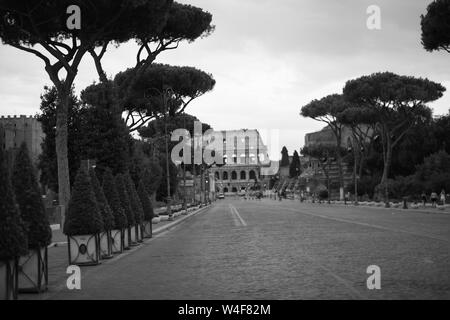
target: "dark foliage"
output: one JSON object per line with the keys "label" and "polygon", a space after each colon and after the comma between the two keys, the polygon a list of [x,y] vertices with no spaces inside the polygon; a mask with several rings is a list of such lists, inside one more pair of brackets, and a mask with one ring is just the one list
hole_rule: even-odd
{"label": "dark foliage", "polygon": [[116,185],[115,180],[110,169],[106,169],[103,178],[103,189],[105,196],[112,211],[114,218],[114,226],[113,228],[117,229],[121,229],[126,228],[128,224],[127,221],[127,217],[125,214],[119,195]]}
{"label": "dark foliage", "polygon": [[[0,147],[0,228],[0,261],[9,260],[13,258],[27,253],[28,246],[24,223],[21,218],[19,208],[16,203],[15,197],[11,183],[9,171],[7,165],[6,155],[2,147]],[[3,134],[1,126],[0,129],[0,146],[3,145]]]}
{"label": "dark foliage", "polygon": [[64,226],[64,233],[69,236],[86,235],[100,233],[103,229],[103,220],[98,206],[89,175],[85,170],[79,169],[77,174],[69,203],[66,219]]}
{"label": "dark foliage", "polygon": [[428,6],[426,15],[421,15],[422,43],[426,51],[443,50],[450,52],[450,0],[435,0]]}
{"label": "dark foliage", "polygon": [[297,151],[295,149],[293,156],[292,161],[289,168],[289,173],[291,178],[293,178],[298,177],[301,173],[301,164],[299,155]]}
{"label": "dark foliage", "polygon": [[28,239],[28,245],[29,249],[37,249],[49,245],[51,241],[52,233],[49,222],[42,199],[40,190],[36,178],[36,173],[29,155],[28,149],[25,143],[23,143],[15,156],[12,178],[17,204],[19,205],[21,216],[26,228]]}
{"label": "dark foliage", "polygon": [[128,129],[121,117],[121,111],[117,109],[115,98],[113,84],[110,82],[88,86],[81,94],[81,99],[85,111],[83,115],[83,127],[81,128],[80,151],[84,159],[96,159],[96,169],[101,175],[106,168],[110,168],[114,174],[123,173],[127,171],[130,164],[130,158],[131,140]]}
{"label": "dark foliage", "polygon": [[144,221],[151,221],[155,215],[154,214],[153,207],[150,196],[149,195],[144,185],[142,178],[139,182],[139,183],[137,191],[144,211]]}
{"label": "dark foliage", "polygon": [[144,218],[144,211],[138,194],[134,183],[128,172],[124,176],[126,180],[126,185],[129,196],[131,203],[131,207],[133,211],[135,219],[136,224],[139,224],[143,222]]}
{"label": "dark foliage", "polygon": [[130,197],[127,190],[127,184],[126,179],[123,174],[118,174],[115,178],[115,182],[121,203],[123,209],[127,219],[127,226],[130,227],[134,226],[136,224],[135,217],[133,210],[131,206],[131,202]]}
{"label": "dark foliage", "polygon": [[[41,171],[40,183],[47,186],[53,191],[58,192],[58,185],[56,147],[55,143],[56,135],[56,111],[58,107],[58,94],[55,87],[44,87],[44,92],[41,96],[40,112],[37,116],[38,121],[40,121],[45,137],[42,143],[42,152],[39,158],[39,162],[38,166]],[[68,153],[70,180],[73,183],[77,171],[80,165],[81,158],[80,145],[78,142],[81,138],[82,120],[83,109],[72,88],[69,96],[68,119]]]}
{"label": "dark foliage", "polygon": [[91,168],[89,172],[92,186],[95,194],[99,210],[102,216],[103,220],[103,224],[104,230],[108,231],[113,229],[114,225],[114,217],[110,206],[105,196],[103,189],[98,181],[95,169]]}
{"label": "dark foliage", "polygon": [[281,154],[282,156],[280,164],[280,167],[288,167],[290,163],[289,161],[289,157],[287,148],[284,146],[282,149]]}

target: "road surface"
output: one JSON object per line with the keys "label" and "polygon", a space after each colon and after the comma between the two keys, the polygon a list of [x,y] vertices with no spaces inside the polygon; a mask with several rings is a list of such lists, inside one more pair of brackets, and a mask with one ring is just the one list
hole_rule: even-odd
{"label": "road surface", "polygon": [[[180,224],[176,228],[158,236],[131,253],[103,265],[82,268],[82,289],[70,291],[62,286],[57,290],[50,290],[48,297],[52,299],[298,299],[450,299],[450,214],[431,214],[393,209],[364,208],[322,204],[302,204],[296,201],[224,199],[217,202],[208,210],[195,216]],[[377,265],[381,271],[381,290],[371,290],[367,289],[367,267]]]}

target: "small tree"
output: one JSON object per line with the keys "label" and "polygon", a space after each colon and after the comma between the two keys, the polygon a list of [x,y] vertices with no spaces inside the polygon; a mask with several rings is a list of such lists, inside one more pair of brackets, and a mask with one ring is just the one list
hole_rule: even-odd
{"label": "small tree", "polygon": [[135,217],[133,210],[131,206],[131,202],[130,197],[127,190],[127,184],[126,179],[123,174],[119,174],[115,176],[115,181],[117,189],[123,210],[124,210],[127,220],[127,226],[130,227],[134,226],[136,224]]}
{"label": "small tree", "polygon": [[136,224],[140,224],[143,222],[144,218],[144,213],[142,205],[134,183],[129,173],[127,172],[124,176],[126,180],[126,183],[127,191],[129,195],[131,203],[131,207],[134,213],[135,221]]}
{"label": "small tree", "polygon": [[28,241],[28,249],[39,249],[50,244],[52,234],[46,212],[42,200],[40,191],[36,180],[35,169],[32,164],[26,144],[22,143],[15,157],[12,179],[17,202],[19,206],[21,215],[27,229]]}
{"label": "small tree", "polygon": [[421,15],[422,44],[427,51],[442,50],[446,51],[450,53],[450,0],[435,0],[428,6],[426,15]]}
{"label": "small tree", "polygon": [[301,164],[299,155],[297,151],[295,149],[293,156],[292,161],[290,165],[289,171],[290,175],[291,178],[295,178],[299,176],[301,173]]}
{"label": "small tree", "polygon": [[97,200],[98,208],[102,216],[103,220],[103,226],[105,231],[113,230],[114,226],[114,217],[111,209],[103,191],[103,189],[100,185],[95,172],[95,169],[91,168],[89,171],[92,187]]}
{"label": "small tree", "polygon": [[75,181],[71,198],[70,200],[67,214],[67,218],[64,225],[64,234],[71,236],[87,235],[100,233],[103,229],[103,220],[98,206],[89,175],[84,169],[79,169]]}
{"label": "small tree", "polygon": [[[6,261],[27,254],[28,248],[27,237],[25,231],[24,224],[20,216],[19,208],[17,206],[13,190],[8,169],[6,156],[3,147],[0,147],[0,228],[0,261]],[[3,134],[0,129],[0,146],[3,145]]]}
{"label": "small tree", "polygon": [[152,221],[154,214],[153,206],[149,195],[146,189],[142,178],[139,182],[139,183],[137,191],[144,211],[144,220],[147,221]]}
{"label": "small tree", "polygon": [[126,228],[128,223],[127,221],[127,217],[122,206],[122,205],[116,185],[114,178],[110,169],[106,169],[103,178],[103,191],[112,211],[114,218],[114,229],[121,229]]}
{"label": "small tree", "polygon": [[288,167],[289,165],[289,157],[287,148],[284,146],[282,149],[281,154],[282,156],[280,164],[280,167]]}

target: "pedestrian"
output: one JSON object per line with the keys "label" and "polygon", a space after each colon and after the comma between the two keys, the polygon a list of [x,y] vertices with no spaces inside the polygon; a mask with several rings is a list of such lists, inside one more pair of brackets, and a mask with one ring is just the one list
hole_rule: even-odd
{"label": "pedestrian", "polygon": [[424,191],[421,196],[423,207],[427,206],[426,205],[427,197],[425,191]]}
{"label": "pedestrian", "polygon": [[433,191],[431,194],[430,199],[431,197],[432,206],[435,207],[436,207],[436,204],[438,200],[438,196],[436,192]]}
{"label": "pedestrian", "polygon": [[445,205],[446,198],[446,194],[444,189],[442,189],[440,196],[440,198],[442,205]]}

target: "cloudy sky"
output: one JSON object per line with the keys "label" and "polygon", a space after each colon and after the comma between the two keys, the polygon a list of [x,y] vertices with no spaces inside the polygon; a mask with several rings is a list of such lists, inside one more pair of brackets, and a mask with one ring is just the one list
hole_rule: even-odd
{"label": "cloudy sky", "polygon": [[[312,100],[333,93],[340,93],[347,80],[375,72],[391,71],[399,74],[424,77],[441,83],[450,90],[450,55],[442,52],[428,53],[420,45],[420,15],[424,13],[430,0],[269,0],[179,0],[202,8],[212,13],[216,30],[211,36],[191,44],[183,43],[178,49],[162,54],[157,62],[194,66],[211,73],[218,82],[214,91],[192,103],[188,111],[218,130],[249,128],[256,128],[265,133],[278,132],[281,146],[286,145],[291,152],[302,147],[305,133],[321,129],[323,124],[299,116],[301,106]],[[39,109],[39,97],[44,85],[50,83],[39,59],[0,44],[0,115],[24,114],[29,115],[36,114]],[[109,77],[133,65],[136,51],[134,43],[128,43],[117,49],[111,48],[105,56],[105,67]],[[90,58],[86,55],[75,84],[78,92],[98,78]],[[378,5],[381,10],[381,30],[369,30],[365,24],[369,16],[366,11],[370,5]],[[443,98],[431,105],[436,114],[446,114],[450,107],[450,91]],[[278,149],[270,151],[273,156],[279,153]]]}

